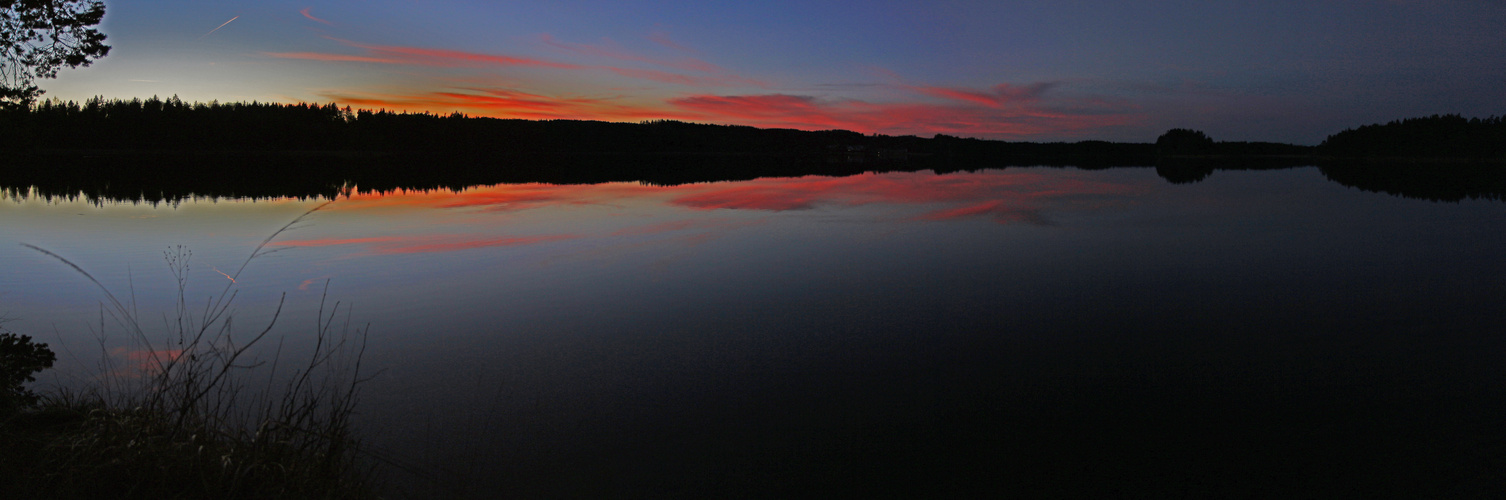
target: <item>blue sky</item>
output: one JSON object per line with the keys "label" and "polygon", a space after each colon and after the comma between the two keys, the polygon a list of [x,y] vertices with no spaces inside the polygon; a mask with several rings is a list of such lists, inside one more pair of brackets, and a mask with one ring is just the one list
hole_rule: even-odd
{"label": "blue sky", "polygon": [[1220,140],[1266,140],[1312,144],[1343,128],[1438,112],[1480,116],[1506,114],[1506,3],[1480,0],[1403,1],[1389,0],[1226,2],[834,2],[548,2],[380,0],[335,2],[270,1],[108,1],[104,30],[113,52],[90,68],[69,70],[41,84],[51,98],[178,96],[186,100],[318,102],[364,107],[537,119],[560,118],[629,121],[663,118],[700,122],[930,136],[937,133],[998,139],[1043,141],[1097,139],[1149,142],[1170,127],[1195,127]]}

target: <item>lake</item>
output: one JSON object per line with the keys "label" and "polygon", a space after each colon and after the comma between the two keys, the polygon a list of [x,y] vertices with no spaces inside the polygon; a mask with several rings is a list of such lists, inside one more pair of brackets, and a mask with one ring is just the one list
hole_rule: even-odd
{"label": "lake", "polygon": [[192,252],[185,297],[197,304],[233,285],[237,331],[258,332],[287,297],[273,332],[295,354],[313,333],[322,295],[369,329],[358,423],[367,444],[397,464],[382,469],[395,488],[416,496],[778,497],[832,494],[977,496],[1005,491],[1037,496],[1308,496],[1484,494],[1506,486],[1506,203],[1488,199],[1436,202],[1363,191],[1329,181],[1317,167],[1217,172],[1198,182],[1170,184],[1150,168],[1077,169],[1040,167],[937,174],[930,171],[770,178],[663,186],[635,182],[485,185],[455,190],[364,191],[357,185],[280,234],[230,282],[257,244],[326,198],[192,199],[169,203],[46,197],[21,189],[0,202],[0,308],[8,328],[52,344],[60,359],[42,387],[86,385],[104,358],[130,359],[129,342],[101,309],[101,291],[70,267],[21,245],[33,244],[71,260],[152,319],[172,312],[178,289],[162,255]]}

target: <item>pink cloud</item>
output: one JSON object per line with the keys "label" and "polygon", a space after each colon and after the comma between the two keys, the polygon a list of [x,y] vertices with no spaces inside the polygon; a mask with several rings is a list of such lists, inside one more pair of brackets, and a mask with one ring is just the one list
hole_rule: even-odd
{"label": "pink cloud", "polygon": [[695,52],[695,51],[671,39],[667,33],[660,31],[655,31],[644,37],[651,41],[666,47],[684,52]]}
{"label": "pink cloud", "polygon": [[316,22],[321,23],[327,25],[332,25],[331,22],[314,16],[310,13],[311,7],[299,10],[299,12],[305,17]]}

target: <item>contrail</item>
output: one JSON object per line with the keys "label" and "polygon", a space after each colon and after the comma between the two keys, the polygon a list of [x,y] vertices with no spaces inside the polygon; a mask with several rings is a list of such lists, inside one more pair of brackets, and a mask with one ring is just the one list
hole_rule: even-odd
{"label": "contrail", "polygon": [[206,33],[198,38],[200,39],[206,37],[221,28],[237,19],[238,19],[238,15],[229,20]]}
{"label": "contrail", "polygon": [[221,274],[234,283],[238,283],[234,278],[213,266],[210,267],[218,273]]}

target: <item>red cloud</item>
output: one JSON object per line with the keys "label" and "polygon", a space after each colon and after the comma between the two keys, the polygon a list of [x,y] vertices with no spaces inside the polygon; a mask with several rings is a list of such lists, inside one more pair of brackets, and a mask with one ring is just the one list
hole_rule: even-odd
{"label": "red cloud", "polygon": [[[673,106],[707,115],[713,120],[736,122],[747,125],[781,127],[809,130],[844,129],[868,133],[911,134],[948,133],[1011,138],[1043,134],[1064,134],[1133,123],[1139,118],[1122,107],[1107,107],[1105,103],[1083,102],[1073,109],[1062,110],[1044,106],[1031,97],[1040,93],[1026,88],[1008,87],[1007,91],[999,91],[999,103],[1011,98],[1022,104],[996,107],[956,106],[904,103],[871,103],[853,100],[826,102],[813,97],[778,94],[733,96],[699,95],[669,100]],[[980,101],[985,95],[979,94],[974,97]]]}

